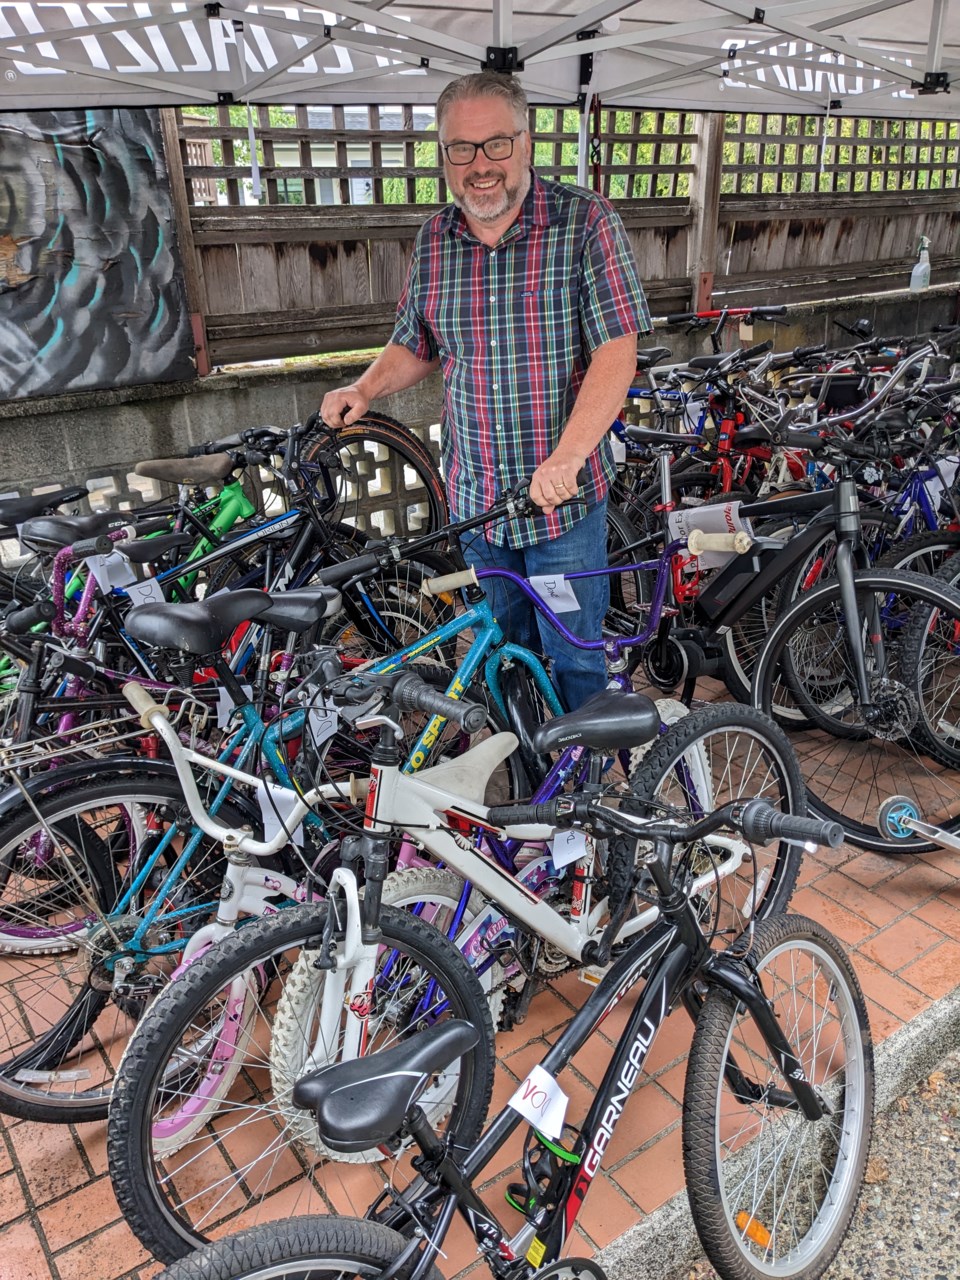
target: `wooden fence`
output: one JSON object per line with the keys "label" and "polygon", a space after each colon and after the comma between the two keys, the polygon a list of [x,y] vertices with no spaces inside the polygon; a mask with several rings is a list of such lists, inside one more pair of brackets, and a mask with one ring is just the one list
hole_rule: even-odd
{"label": "wooden fence", "polygon": [[[625,223],[655,315],[707,305],[802,301],[878,292],[905,286],[921,234],[930,237],[934,284],[957,278],[960,271],[960,127],[957,122],[649,112],[604,108],[593,121],[589,165],[592,184],[613,199]],[[253,180],[245,108],[220,107],[201,112],[162,111],[164,134],[201,373],[213,365],[365,348],[386,342],[414,238],[421,223],[447,197],[430,112],[423,107],[257,109],[254,120],[261,198],[250,204]],[[535,165],[546,176],[573,181],[577,172],[577,112],[550,108],[530,111]]]}

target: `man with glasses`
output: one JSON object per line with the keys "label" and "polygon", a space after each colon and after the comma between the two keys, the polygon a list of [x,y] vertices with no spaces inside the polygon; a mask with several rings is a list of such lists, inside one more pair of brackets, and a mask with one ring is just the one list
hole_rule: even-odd
{"label": "man with glasses", "polygon": [[[528,102],[520,84],[507,74],[485,71],[450,82],[438,99],[436,115],[446,183],[454,203],[426,221],[418,234],[390,343],[356,382],[325,395],[320,414],[330,426],[356,422],[374,399],[414,385],[440,367],[444,383],[441,453],[452,514],[460,520],[482,513],[502,492],[531,474],[530,494],[543,515],[491,526],[463,549],[469,563],[512,570],[526,577],[548,577],[606,565],[606,495],[615,470],[606,436],[636,372],[636,335],[650,331],[649,313],[622,222],[604,197],[579,188],[542,179],[533,171]],[[571,710],[605,685],[603,654],[577,651],[536,615],[519,591],[487,578],[483,586],[509,640],[547,653],[561,695]],[[585,639],[598,639],[609,598],[609,581],[603,575],[572,583],[579,610],[562,614],[568,629]]]}

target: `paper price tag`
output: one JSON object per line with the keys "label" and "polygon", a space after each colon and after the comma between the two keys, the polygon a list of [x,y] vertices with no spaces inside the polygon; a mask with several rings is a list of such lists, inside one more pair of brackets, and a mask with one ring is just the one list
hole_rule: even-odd
{"label": "paper price tag", "polygon": [[[221,688],[218,690],[217,711],[217,723],[219,728],[226,728],[234,709],[234,703],[225,689]],[[252,697],[252,689],[251,685],[243,684],[242,688],[247,697]]]}
{"label": "paper price tag", "polygon": [[547,1137],[557,1140],[561,1138],[568,1099],[556,1080],[538,1064],[533,1067],[523,1082],[507,1104]]}
{"label": "paper price tag", "polygon": [[131,583],[125,589],[132,603],[136,605],[152,602],[165,602],[165,596],[161,585],[155,578],[149,578],[139,582]]}
{"label": "paper price tag", "polygon": [[557,614],[568,612],[579,612],[580,607],[572,586],[563,575],[542,575],[528,578],[529,584],[539,597]]}
{"label": "paper price tag", "polygon": [[115,588],[125,588],[136,581],[136,575],[129,561],[116,552],[112,552],[106,555],[96,555],[85,558],[84,562],[94,576],[101,591],[108,592]]}
{"label": "paper price tag", "polygon": [[587,853],[586,834],[581,830],[570,830],[557,833],[550,842],[552,860],[556,869],[561,869],[577,861]]}
{"label": "paper price tag", "polygon": [[616,465],[620,465],[626,461],[626,443],[615,435],[611,434],[609,438],[610,442],[613,460]]}
{"label": "paper price tag", "polygon": [[299,799],[297,793],[274,783],[259,781],[257,785],[257,797],[263,821],[265,842],[272,839],[283,830],[294,844],[301,844],[303,838],[302,821],[294,828],[291,824],[291,815]]}
{"label": "paper price tag", "polygon": [[314,704],[309,707],[307,717],[309,727],[315,746],[319,747],[324,742],[336,733],[339,723],[339,712],[331,700],[325,699],[322,704]]}

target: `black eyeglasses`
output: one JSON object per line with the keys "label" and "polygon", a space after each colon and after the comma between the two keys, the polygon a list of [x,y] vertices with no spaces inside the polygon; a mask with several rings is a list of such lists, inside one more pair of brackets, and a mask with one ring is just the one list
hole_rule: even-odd
{"label": "black eyeglasses", "polygon": [[526,130],[522,130],[512,135],[490,138],[480,143],[466,142],[457,142],[440,146],[450,164],[457,165],[466,165],[473,161],[478,150],[482,150],[487,158],[496,161],[501,161],[510,158],[514,149],[514,142]]}

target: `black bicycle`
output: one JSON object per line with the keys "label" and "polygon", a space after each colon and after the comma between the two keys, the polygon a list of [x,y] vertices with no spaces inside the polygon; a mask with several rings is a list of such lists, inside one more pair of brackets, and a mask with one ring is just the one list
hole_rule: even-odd
{"label": "black bicycle", "polygon": [[588,1259],[559,1258],[659,1028],[680,1002],[696,1020],[683,1104],[683,1158],[692,1215],[705,1251],[724,1280],[817,1280],[837,1254],[857,1204],[867,1159],[874,1107],[873,1055],[865,1005],[855,974],[840,945],[821,925],[796,915],[766,919],[723,952],[712,951],[690,900],[670,874],[674,849],[724,828],[756,841],[776,835],[838,846],[843,836],[838,825],[784,815],[757,800],[725,806],[693,825],[640,819],[573,796],[540,804],[491,809],[490,820],[509,829],[532,823],[580,827],[596,835],[645,841],[644,891],[660,905],[661,922],[620,955],[539,1066],[554,1080],[617,1004],[642,980],[646,981],[584,1120],[549,1134],[530,1124],[523,1161],[523,1183],[510,1188],[510,1202],[524,1214],[521,1230],[509,1232],[474,1188],[481,1172],[525,1119],[515,1108],[517,1094],[468,1151],[433,1131],[418,1101],[433,1080],[477,1045],[479,1030],[457,1018],[413,1035],[389,1050],[308,1074],[293,1088],[295,1105],[314,1115],[325,1144],[339,1153],[417,1145],[417,1180],[402,1192],[387,1187],[362,1219],[317,1215],[264,1225],[218,1241],[168,1268],[160,1280],[311,1280],[344,1276],[440,1280],[434,1264],[456,1213],[464,1219],[493,1275],[502,1280],[604,1276],[598,1265]]}

